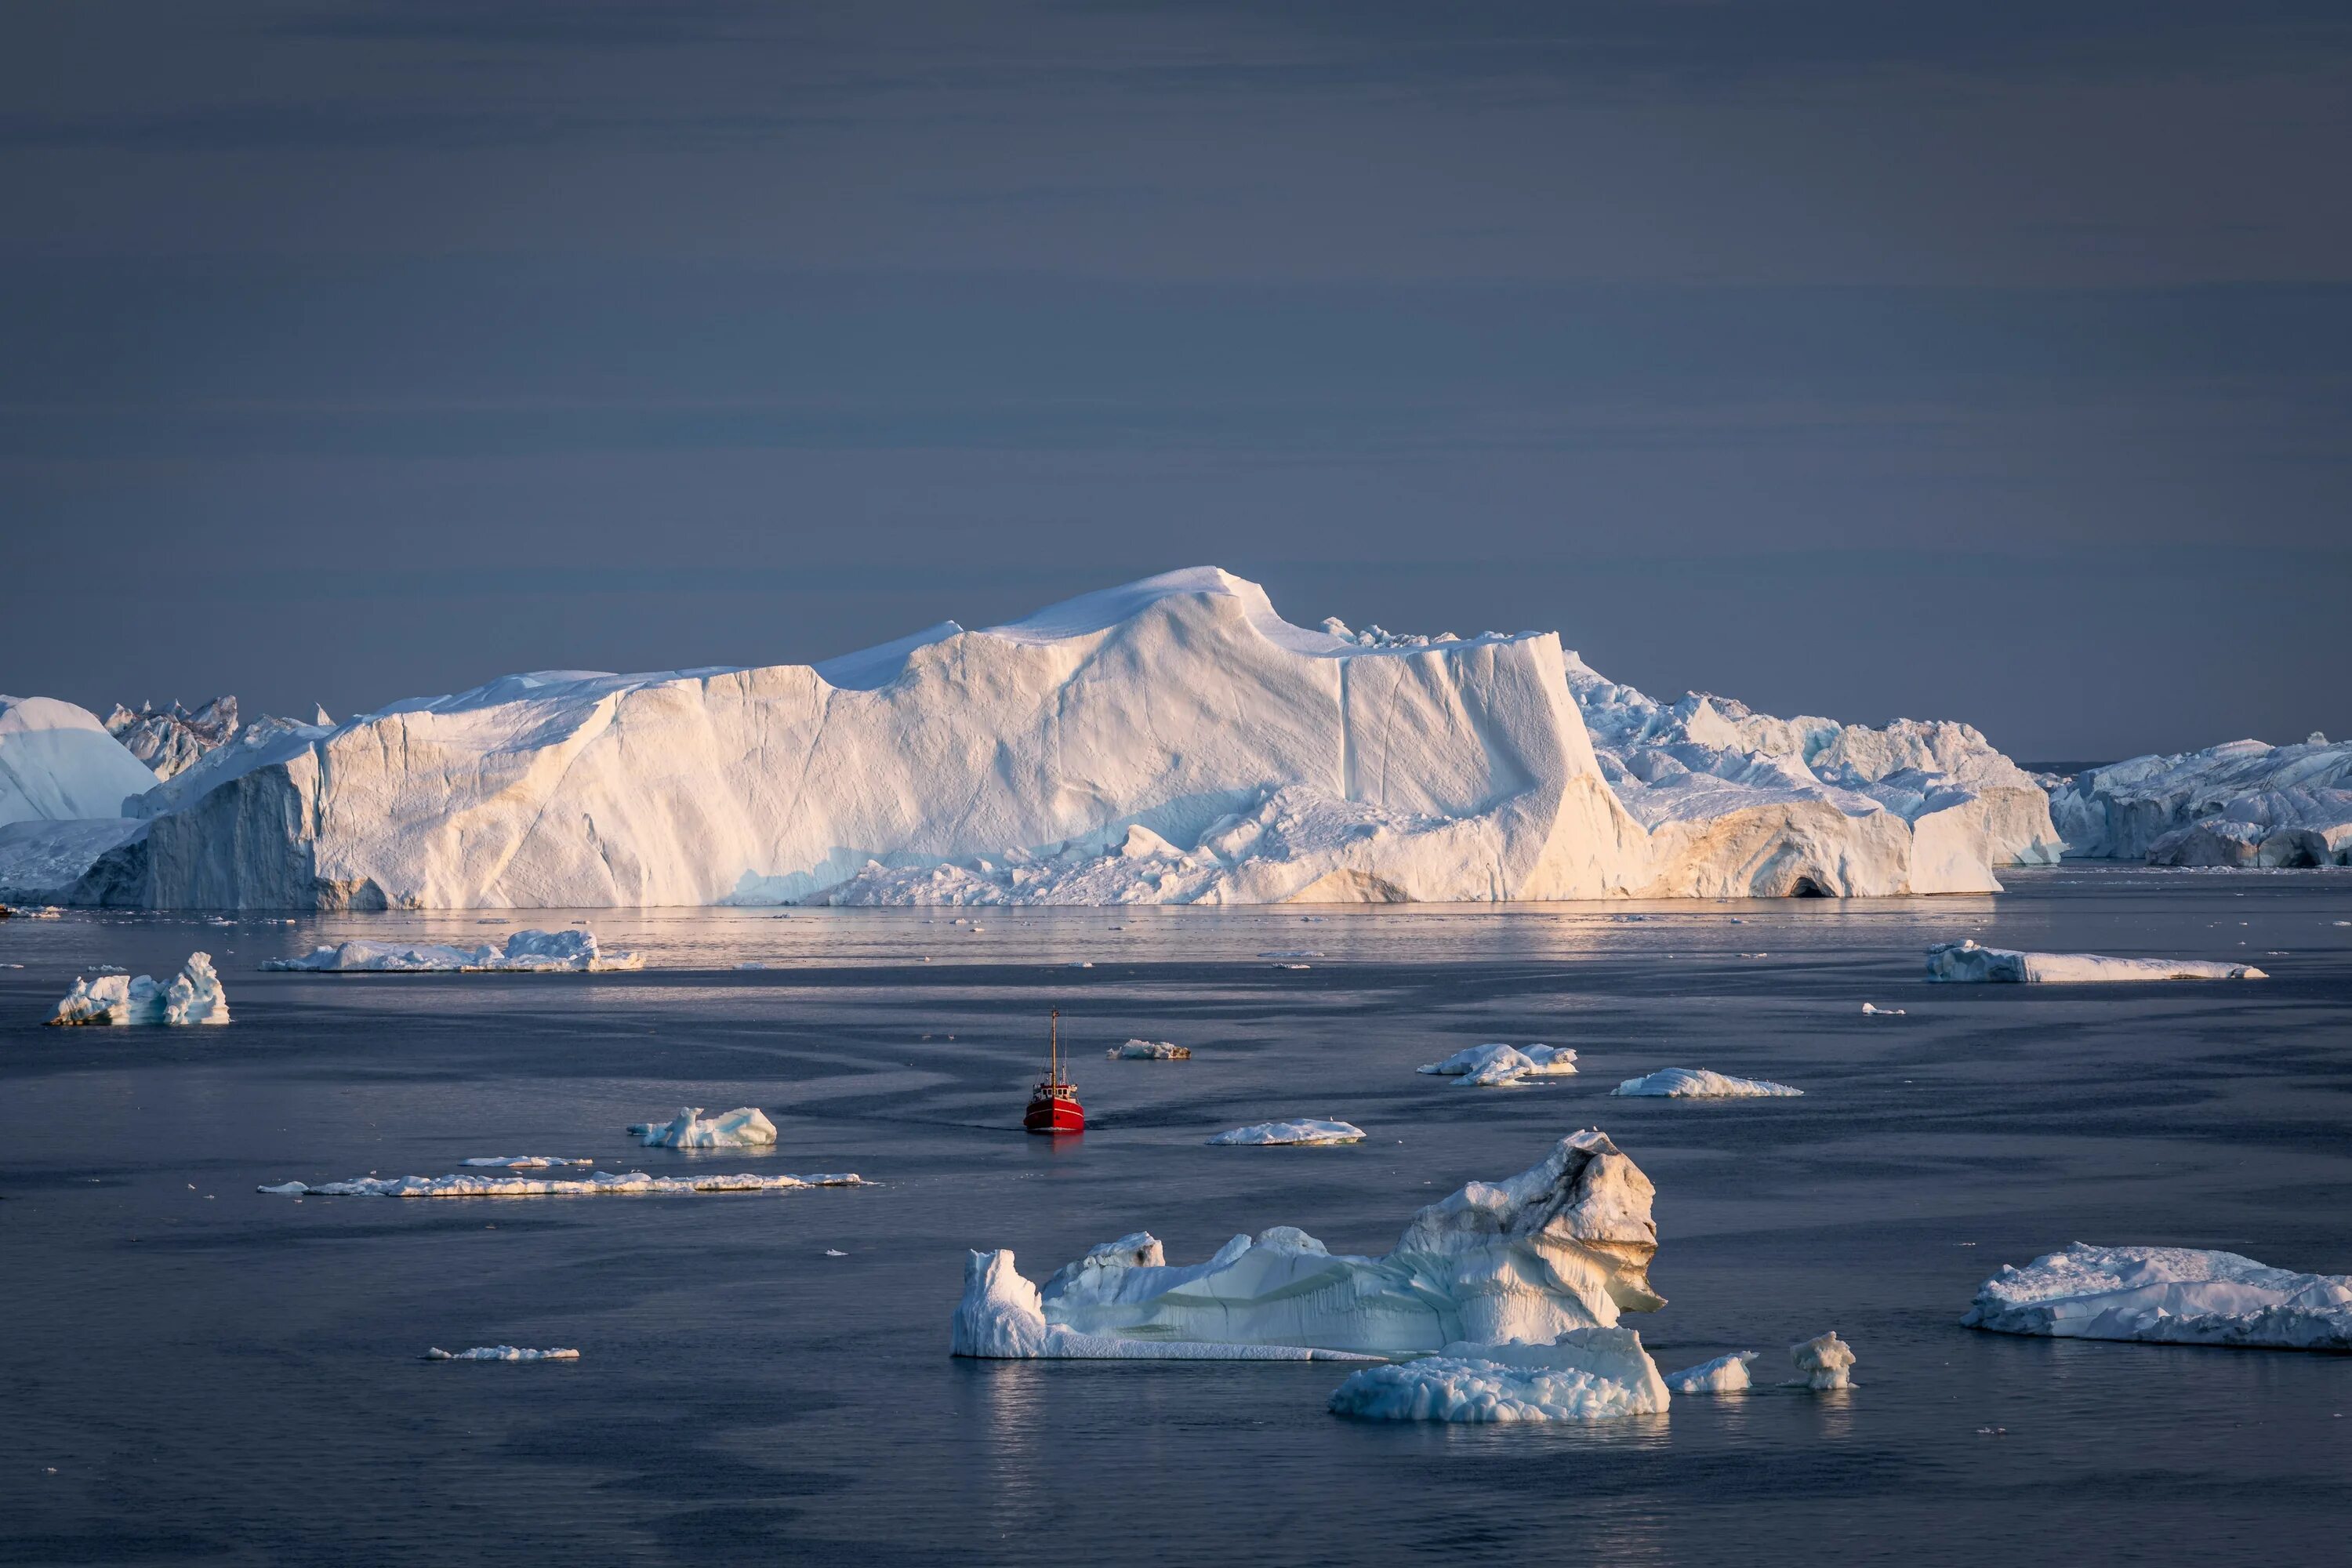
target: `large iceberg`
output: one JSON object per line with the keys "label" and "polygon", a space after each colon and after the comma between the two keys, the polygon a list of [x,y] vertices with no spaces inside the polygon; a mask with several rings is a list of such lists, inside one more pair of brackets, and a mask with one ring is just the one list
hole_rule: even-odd
{"label": "large iceberg", "polygon": [[[0,825],[26,822],[53,823],[122,816],[124,800],[154,786],[155,777],[86,709],[51,698],[0,696]],[[10,888],[19,886],[19,879],[9,878]]]}
{"label": "large iceberg", "polygon": [[2072,856],[2133,859],[2176,866],[2304,867],[2352,864],[2352,742],[2332,742],[2315,732],[2301,744],[2277,746],[2246,739],[2193,752],[2144,755],[2053,781],[2051,810]]}
{"label": "large iceberg", "polygon": [[[1007,625],[972,632],[950,623],[815,666],[696,669],[633,676],[561,670],[508,677],[456,695],[405,700],[338,724],[253,723],[128,803],[128,820],[0,840],[0,892],[44,900],[173,908],[433,909],[738,903],[1036,903],[1542,900],[1613,896],[1863,895],[1994,889],[1993,866],[2055,852],[2042,795],[1966,726],[1768,721],[1710,699],[1665,709],[1591,675],[1549,632],[1412,638],[1287,624],[1255,584],[1198,567],[1083,596]],[[87,816],[121,816],[126,783]]]}
{"label": "large iceberg", "polygon": [[404,943],[355,940],[316,946],[310,953],[295,958],[265,961],[263,970],[347,973],[524,972],[529,973],[583,973],[635,970],[642,967],[642,956],[631,952],[604,952],[593,931],[522,930],[514,932],[502,943],[483,943],[469,947],[431,943]]}
{"label": "large iceberg", "polygon": [[191,711],[176,701],[161,711],[145,703],[135,711],[119,703],[104,721],[104,728],[159,779],[170,779],[200,761],[205,754],[231,740],[240,728],[236,699],[223,695]]}
{"label": "large iceberg", "polygon": [[2249,964],[2211,961],[2124,958],[2085,953],[2045,953],[1983,947],[1969,939],[1958,942],[1936,944],[1927,949],[1927,978],[1932,982],[2074,984],[2223,979],[2267,979],[2266,972]]}
{"label": "large iceberg", "polygon": [[2352,1277],[2294,1273],[2224,1251],[2154,1247],[2104,1247],[2077,1243],[2021,1268],[2008,1266],[1980,1287],[1962,1322],[1965,1326],[2013,1334],[2257,1348],[2352,1352]]}
{"label": "large iceberg", "polygon": [[1554,1343],[1570,1330],[1615,1327],[1622,1311],[1651,1311],[1665,1304],[1649,1287],[1646,1269],[1656,1249],[1650,1181],[1601,1131],[1582,1131],[1563,1139],[1536,1166],[1500,1183],[1474,1182],[1416,1214],[1391,1251],[1380,1258],[1332,1254],[1315,1237],[1288,1226],[1234,1237],[1202,1264],[1167,1266],[1157,1240],[1143,1232],[1098,1247],[1036,1288],[1018,1274],[1010,1251],[972,1252],[950,1334],[953,1354],[997,1357],[1082,1354],[1094,1348],[1164,1343],[1242,1345],[1382,1355],[1473,1354],[1456,1347]]}
{"label": "large iceberg", "polygon": [[176,1026],[225,1025],[232,1021],[223,991],[208,953],[193,952],[177,976],[165,987],[146,974],[134,977],[117,973],[79,978],[47,1023],[54,1025],[155,1025]]}

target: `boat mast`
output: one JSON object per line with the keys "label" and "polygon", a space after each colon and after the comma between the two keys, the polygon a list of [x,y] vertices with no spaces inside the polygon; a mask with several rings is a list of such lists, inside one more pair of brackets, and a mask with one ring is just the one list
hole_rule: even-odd
{"label": "boat mast", "polygon": [[1058,1062],[1058,1006],[1051,1010],[1049,1025],[1049,1081],[1057,1084],[1062,1080]]}

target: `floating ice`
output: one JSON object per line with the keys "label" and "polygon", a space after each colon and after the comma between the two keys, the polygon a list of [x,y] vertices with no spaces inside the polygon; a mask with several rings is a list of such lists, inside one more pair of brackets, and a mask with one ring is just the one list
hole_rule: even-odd
{"label": "floating ice", "polygon": [[630,1125],[629,1135],[636,1137],[646,1146],[705,1149],[769,1147],[777,1143],[776,1128],[760,1109],[743,1106],[706,1121],[700,1108],[682,1108],[676,1119],[669,1122]]}
{"label": "floating ice", "polygon": [[1521,1047],[1495,1043],[1463,1048],[1437,1062],[1422,1065],[1417,1070],[1422,1073],[1456,1077],[1458,1087],[1516,1087],[1528,1078],[1573,1075],[1577,1072],[1575,1049],[1535,1044]]}
{"label": "floating ice", "polygon": [[1674,1394],[1685,1395],[1741,1392],[1752,1386],[1748,1364],[1761,1352],[1750,1351],[1732,1353],[1665,1375],[1664,1384]]}
{"label": "floating ice", "polygon": [[1331,1395],[1328,1408],[1335,1414],[1363,1418],[1477,1423],[1603,1420],[1666,1411],[1669,1392],[1634,1331],[1617,1327],[1569,1330],[1551,1344],[1453,1344],[1434,1358],[1369,1368],[1351,1373]]}
{"label": "floating ice", "polygon": [[581,1179],[490,1176],[457,1173],[435,1177],[360,1178],[318,1184],[293,1182],[258,1187],[257,1191],[277,1195],[378,1196],[406,1198],[632,1194],[676,1194],[694,1193],[773,1192],[869,1184],[854,1173],[657,1176],[635,1173],[596,1173]]}
{"label": "floating ice", "polygon": [[486,943],[468,948],[445,944],[385,942],[356,940],[335,945],[320,945],[304,957],[266,961],[264,970],[345,973],[522,972],[607,972],[642,968],[642,957],[631,952],[603,952],[593,931],[520,930],[510,934],[503,944]]}
{"label": "floating ice", "polygon": [[1734,1099],[1801,1096],[1801,1090],[1774,1082],[1737,1078],[1710,1070],[1671,1068],[1622,1082],[1612,1093],[1619,1097],[1724,1098]]}
{"label": "floating ice", "polygon": [[1906,1016],[1906,1010],[1901,1008],[1886,1009],[1876,1007],[1873,1004],[1866,1002],[1862,1005],[1862,1015],[1868,1016]]}
{"label": "floating ice", "polygon": [[1414,1215],[1393,1250],[1381,1258],[1332,1254],[1316,1238],[1288,1226],[1234,1237],[1203,1264],[1167,1267],[1149,1232],[1119,1237],[1052,1276],[1043,1292],[1017,1273],[1011,1252],[973,1252],[952,1326],[954,1353],[982,1356],[1153,1354],[1150,1345],[1207,1343],[1381,1355],[1449,1353],[1454,1345],[1478,1345],[1480,1357],[1508,1341],[1548,1346],[1568,1330],[1614,1327],[1622,1311],[1650,1311],[1664,1304],[1649,1288],[1645,1271],[1657,1246],[1648,1178],[1600,1131],[1586,1130],[1561,1140],[1538,1165],[1499,1183],[1475,1182]]}
{"label": "floating ice", "polygon": [[1160,1339],[1134,1339],[1074,1331],[1065,1324],[1047,1321],[1036,1285],[1016,1273],[1012,1252],[969,1253],[967,1257],[964,1294],[951,1320],[951,1355],[984,1359],[1286,1361],[1377,1359],[1354,1352],[1301,1346]]}
{"label": "floating ice", "polygon": [[572,1361],[580,1359],[580,1352],[574,1348],[540,1349],[499,1345],[472,1348],[457,1352],[450,1352],[436,1347],[426,1352],[424,1359],[429,1361],[487,1361],[508,1362]]}
{"label": "floating ice", "polygon": [[1790,1352],[1805,1385],[1817,1392],[1851,1388],[1852,1384],[1851,1370],[1856,1361],[1853,1349],[1830,1331],[1811,1340],[1790,1345]]}
{"label": "floating ice", "polygon": [[1256,1123],[1219,1133],[1206,1141],[1211,1145],[1256,1145],[1336,1144],[1359,1142],[1366,1136],[1362,1130],[1346,1121],[1310,1120]]}
{"label": "floating ice", "polygon": [[2020,1268],[2009,1265],[1981,1286],[1962,1322],[1967,1326],[2006,1333],[2256,1348],[2352,1351],[2352,1276],[2299,1274],[2223,1251],[2150,1247],[2102,1247],[2077,1243]]}
{"label": "floating ice", "polygon": [[2313,867],[2352,862],[2352,742],[2332,742],[2315,731],[2302,743],[2276,747],[2249,739],[2188,753],[2142,756],[2096,768],[2053,784],[2052,813],[2072,856],[2146,859],[2154,864],[2182,866]]}
{"label": "floating ice", "polygon": [[225,996],[208,954],[194,952],[169,986],[161,986],[150,976],[129,977],[120,972],[79,979],[47,1022],[52,1025],[225,1025],[231,1021]]}
{"label": "floating ice", "polygon": [[1190,1048],[1169,1042],[1129,1039],[1120,1046],[1109,1048],[1106,1055],[1111,1059],[1179,1060],[1189,1059],[1192,1054]]}
{"label": "floating ice", "polygon": [[2266,973],[2249,964],[2201,961],[2119,958],[2084,953],[2041,953],[1982,947],[1972,940],[1932,945],[1927,951],[1927,979],[1939,982],[1992,982],[2063,984],[2223,979],[2268,979]]}
{"label": "floating ice", "polygon": [[516,1169],[536,1169],[578,1165],[582,1166],[593,1165],[593,1158],[573,1158],[523,1155],[520,1156],[470,1157],[460,1162],[464,1166]]}

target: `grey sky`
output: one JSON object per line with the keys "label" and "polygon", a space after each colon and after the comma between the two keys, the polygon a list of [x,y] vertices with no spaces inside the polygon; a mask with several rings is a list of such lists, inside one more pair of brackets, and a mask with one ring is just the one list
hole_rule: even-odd
{"label": "grey sky", "polygon": [[2344,613],[2352,586],[2352,23],[2341,5],[1763,4],[887,6],[477,4],[19,6],[0,18],[0,689],[106,703],[236,690],[252,710],[357,709],[530,667],[646,668],[818,658],[949,616],[978,626],[1103,583],[1209,560],[1265,581],[1286,613],[1423,630],[1556,626],[1601,669],[1664,695],[1699,685],[1780,711],[1967,717],[2020,755],[2087,757],[2352,727]]}

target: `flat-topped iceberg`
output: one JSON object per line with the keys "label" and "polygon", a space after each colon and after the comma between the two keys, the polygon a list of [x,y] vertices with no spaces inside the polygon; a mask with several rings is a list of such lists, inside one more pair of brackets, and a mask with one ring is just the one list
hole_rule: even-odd
{"label": "flat-topped iceberg", "polygon": [[2189,960],[2118,958],[2087,953],[2044,953],[1981,947],[1971,939],[1930,946],[1927,951],[1927,978],[1937,982],[2075,984],[2269,978],[2264,971],[2246,963]]}
{"label": "flat-topped iceberg", "polygon": [[1437,1062],[1422,1065],[1419,1073],[1454,1077],[1458,1087],[1513,1087],[1531,1078],[1571,1076],[1577,1072],[1575,1049],[1534,1044],[1517,1047],[1505,1043],[1492,1043],[1461,1049]]}
{"label": "flat-topped iceberg", "polygon": [[436,1177],[358,1178],[316,1184],[296,1182],[262,1185],[256,1190],[274,1195],[306,1196],[376,1196],[404,1198],[565,1196],[575,1195],[667,1195],[709,1193],[778,1192],[868,1184],[855,1173],[653,1176],[642,1172],[599,1173],[577,1179],[479,1175],[461,1173]]}
{"label": "flat-topped iceberg", "polygon": [[579,930],[548,931],[532,929],[514,931],[501,943],[481,943],[468,948],[446,944],[391,942],[357,940],[317,947],[301,957],[264,962],[264,970],[335,973],[463,973],[484,972],[578,973],[625,971],[642,968],[642,957],[631,952],[604,952],[593,931]]}
{"label": "flat-topped iceberg", "polygon": [[1750,1351],[1730,1353],[1664,1376],[1665,1386],[1674,1394],[1686,1395],[1743,1392],[1751,1386],[1749,1365],[1761,1352]]}
{"label": "flat-topped iceberg", "polygon": [[1626,1097],[1735,1099],[1801,1097],[1802,1090],[1771,1081],[1738,1078],[1706,1069],[1671,1068],[1622,1082],[1611,1094]]}
{"label": "flat-topped iceberg", "polygon": [[700,1108],[682,1108],[672,1121],[630,1125],[626,1131],[646,1146],[685,1149],[733,1149],[774,1146],[778,1136],[772,1122],[757,1107],[740,1107],[713,1118],[704,1118]]}
{"label": "flat-topped iceberg", "polygon": [[2140,1246],[2105,1247],[2077,1243],[2021,1268],[2008,1266],[1982,1284],[1961,1322],[1966,1326],[2004,1333],[2183,1344],[2340,1352],[2352,1351],[2352,1276],[2294,1273],[2225,1251]]}
{"label": "flat-topped iceberg", "polygon": [[150,1025],[180,1026],[225,1025],[232,1021],[224,993],[208,953],[193,952],[177,976],[166,987],[147,975],[132,977],[118,973],[79,978],[47,1023],[51,1025]]}
{"label": "flat-topped iceberg", "polygon": [[1346,1121],[1307,1119],[1295,1121],[1261,1122],[1234,1129],[1215,1135],[1205,1141],[1211,1145],[1247,1145],[1261,1146],[1303,1144],[1314,1145],[1360,1142],[1366,1136],[1362,1130]]}
{"label": "flat-topped iceberg", "polygon": [[1501,1183],[1475,1182],[1416,1213],[1391,1252],[1379,1258],[1331,1254],[1317,1238],[1288,1226],[1234,1237],[1204,1263],[1170,1267],[1149,1232],[1120,1237],[1055,1273],[1041,1290],[1019,1275],[1010,1251],[972,1252],[951,1331],[953,1354],[992,1357],[1078,1354],[1069,1345],[1184,1343],[1264,1346],[1377,1355],[1439,1354],[1459,1345],[1551,1344],[1570,1330],[1615,1327],[1622,1313],[1663,1307],[1645,1273],[1657,1247],[1649,1179],[1601,1132],[1584,1130],[1561,1140],[1540,1163]]}
{"label": "flat-topped iceberg", "polygon": [[2300,744],[2276,746],[2248,739],[2192,752],[2142,755],[2053,782],[2052,815],[2073,857],[2139,859],[2176,866],[2311,867],[2352,863],[2352,742],[2331,742],[2316,732]]}
{"label": "flat-topped iceberg", "polygon": [[1593,1421],[1665,1412],[1669,1391],[1634,1331],[1617,1327],[1570,1330],[1549,1344],[1454,1344],[1435,1357],[1369,1368],[1351,1373],[1330,1396],[1328,1407],[1335,1414],[1360,1418],[1475,1423]]}

